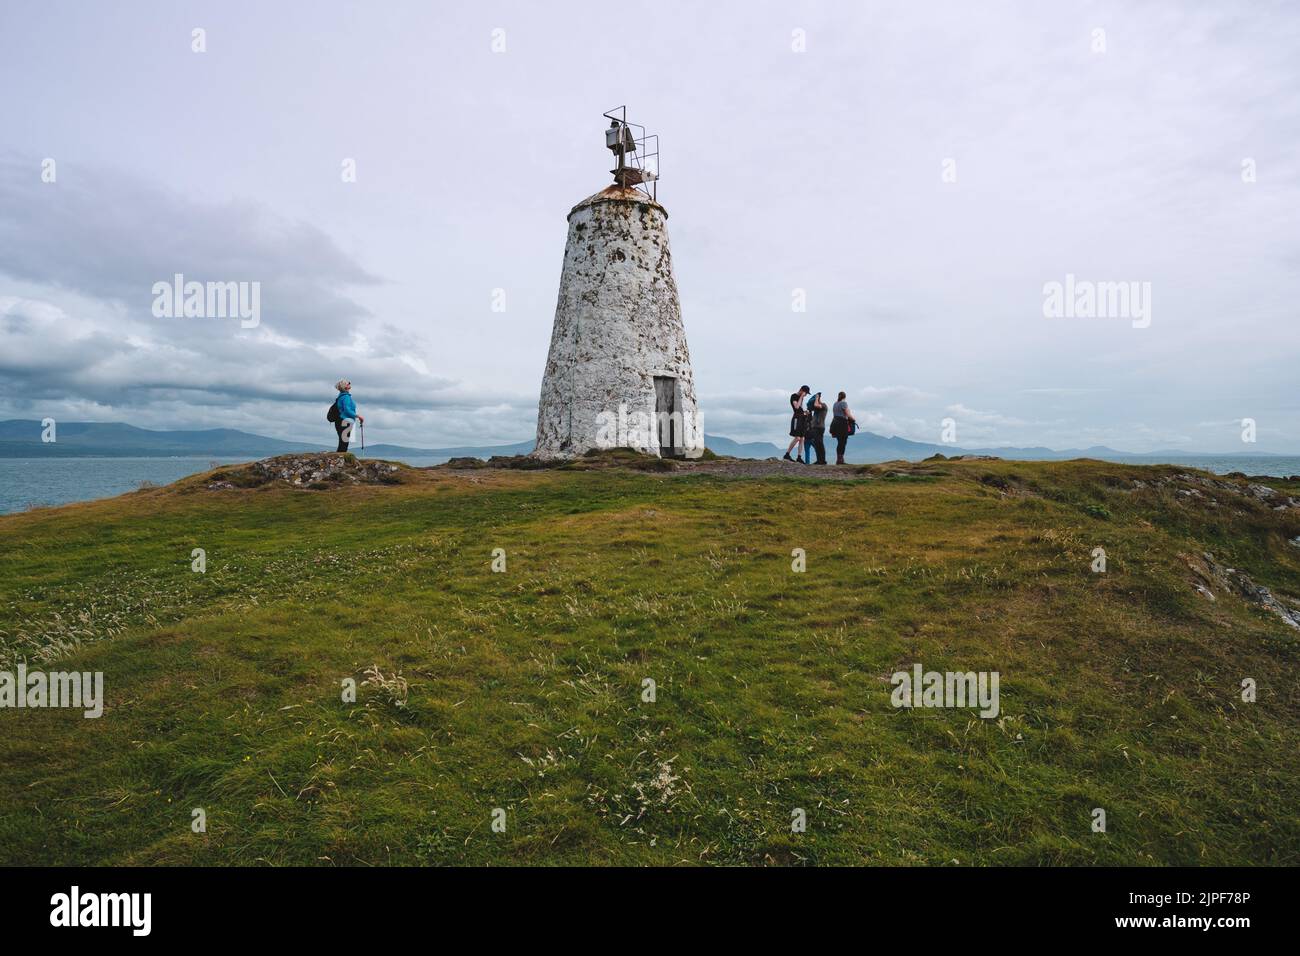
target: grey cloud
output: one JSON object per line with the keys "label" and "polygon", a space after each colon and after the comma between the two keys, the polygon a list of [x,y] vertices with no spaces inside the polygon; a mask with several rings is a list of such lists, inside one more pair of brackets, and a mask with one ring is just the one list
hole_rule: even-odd
{"label": "grey cloud", "polygon": [[262,320],[270,329],[310,342],[343,341],[370,313],[346,294],[348,287],[372,285],[381,281],[347,256],[325,233],[310,224],[286,220],[255,202],[200,203],[120,172],[68,163],[59,167],[55,183],[41,182],[38,164],[10,157],[0,160],[0,271],[16,279],[64,288],[97,299],[121,303],[130,314],[161,324],[177,321],[152,318],[153,284],[183,273],[187,281],[260,281]]}
{"label": "grey cloud", "polygon": [[[1191,434],[1199,447],[1233,447],[1200,423],[1256,417],[1263,450],[1296,451],[1300,438],[1294,383],[1300,348],[1298,259],[1300,12],[1282,3],[1252,6],[1160,0],[1134,5],[935,2],[766,8],[734,1],[658,9],[624,45],[613,44],[599,3],[555,8],[506,0],[497,8],[511,52],[489,55],[481,15],[470,6],[393,2],[389,16],[361,16],[340,0],[313,3],[311,31],[291,4],[204,8],[215,49],[202,58],[175,42],[164,2],[79,8],[79,33],[67,35],[57,6],[7,5],[0,124],[12,153],[0,165],[0,293],[59,307],[59,333],[42,337],[41,309],[29,305],[0,317],[0,417],[21,402],[60,403],[72,413],[177,426],[263,422],[262,431],[323,428],[315,398],[342,374],[354,379],[361,404],[406,444],[501,441],[529,436],[550,328],[568,207],[608,181],[599,112],[611,105],[590,78],[618,75],[633,118],[664,134],[660,198],[669,209],[674,259],[706,429],[740,439],[783,440],[786,395],[799,384],[846,391],[871,430],[934,441],[947,406],[984,411],[958,429],[962,442],[1159,447]],[[265,284],[263,327],[151,319],[149,288],[179,269],[193,279],[260,279]],[[1153,326],[1044,320],[1041,287],[1064,276],[1153,281]],[[321,48],[366,64],[366,70],[319,70]],[[39,159],[52,149],[60,163],[58,185],[40,184]],[[339,159],[358,157],[359,183],[340,186]],[[494,287],[509,289],[509,313],[487,311]],[[1107,53],[1089,52],[1091,26],[1107,29]],[[807,53],[789,51],[792,26],[807,29]],[[627,71],[629,60],[671,64],[671,71]],[[1240,181],[1242,158],[1257,160],[1258,183]],[[956,159],[957,182],[940,183],[940,162]],[[808,312],[791,312],[792,289],[806,290]]]}

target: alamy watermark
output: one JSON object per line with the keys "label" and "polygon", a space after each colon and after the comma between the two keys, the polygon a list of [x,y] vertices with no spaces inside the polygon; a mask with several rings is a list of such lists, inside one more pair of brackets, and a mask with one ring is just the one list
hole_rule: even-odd
{"label": "alamy watermark", "polygon": [[1133,328],[1148,328],[1151,322],[1151,283],[1147,281],[1098,281],[1077,279],[1073,273],[1067,273],[1064,283],[1053,280],[1043,285],[1043,315],[1047,318],[1109,318],[1130,319]]}
{"label": "alamy watermark", "polygon": [[103,672],[56,672],[28,671],[25,663],[19,663],[16,672],[0,671],[0,708],[83,708],[85,718],[92,719],[103,716]]}
{"label": "alamy watermark", "polygon": [[1000,672],[950,672],[924,671],[921,663],[915,663],[911,671],[899,671],[892,674],[891,681],[894,687],[890,702],[897,708],[963,708],[979,706],[981,718],[996,719],[1000,711]]}
{"label": "alamy watermark", "polygon": [[186,281],[182,273],[175,273],[172,282],[159,281],[154,283],[151,290],[153,295],[152,314],[157,318],[240,318],[241,329],[256,328],[260,323],[260,281],[201,282]]}
{"label": "alamy watermark", "polygon": [[136,937],[148,936],[151,931],[151,892],[116,893],[83,893],[77,885],[73,885],[68,893],[56,893],[51,898],[50,925],[54,927],[129,927]]}
{"label": "alamy watermark", "polygon": [[616,411],[607,410],[597,413],[595,443],[600,449],[669,447],[688,452],[705,447],[702,419],[698,413],[676,411],[664,412],[649,410],[629,410],[627,403],[621,403]]}

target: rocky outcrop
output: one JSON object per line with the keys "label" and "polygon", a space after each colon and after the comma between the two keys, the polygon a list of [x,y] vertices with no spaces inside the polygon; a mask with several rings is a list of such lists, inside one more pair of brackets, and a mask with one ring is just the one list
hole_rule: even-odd
{"label": "rocky outcrop", "polygon": [[1290,627],[1300,630],[1300,606],[1283,602],[1273,595],[1269,589],[1256,584],[1244,571],[1219,564],[1208,551],[1198,556],[1184,555],[1184,559],[1199,580],[1192,583],[1193,587],[1203,596],[1212,601],[1217,599],[1212,589],[1216,587],[1223,591],[1236,594],[1249,602],[1264,608],[1277,616]]}
{"label": "rocky outcrop", "polygon": [[1151,486],[1172,488],[1178,496],[1188,500],[1199,500],[1211,506],[1221,503],[1215,495],[1253,501],[1279,511],[1291,509],[1300,509],[1300,500],[1261,483],[1242,478],[1234,479],[1230,476],[1216,477],[1205,474],[1179,473],[1175,475],[1162,475],[1152,480],[1150,485],[1137,479],[1131,480],[1134,490]]}
{"label": "rocky outcrop", "polygon": [[338,485],[391,484],[400,483],[400,465],[382,460],[362,460],[348,453],[282,455],[245,465],[220,469],[209,476],[207,490],[223,490],[254,487],[275,483],[282,483],[294,487],[320,489]]}

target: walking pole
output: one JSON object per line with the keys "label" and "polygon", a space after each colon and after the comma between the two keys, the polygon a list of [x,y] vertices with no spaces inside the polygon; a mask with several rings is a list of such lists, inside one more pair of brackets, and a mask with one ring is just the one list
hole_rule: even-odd
{"label": "walking pole", "polygon": [[365,449],[364,434],[364,422],[359,422],[360,427],[361,443],[361,449],[364,450]]}

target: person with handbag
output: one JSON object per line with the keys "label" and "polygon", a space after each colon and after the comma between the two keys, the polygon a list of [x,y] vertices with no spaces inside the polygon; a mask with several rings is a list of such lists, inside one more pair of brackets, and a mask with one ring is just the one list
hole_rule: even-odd
{"label": "person with handbag", "polygon": [[845,464],[845,451],[848,438],[856,431],[856,421],[848,407],[845,392],[840,390],[838,397],[832,408],[833,416],[830,428],[830,434],[837,439],[836,454],[836,465]]}

